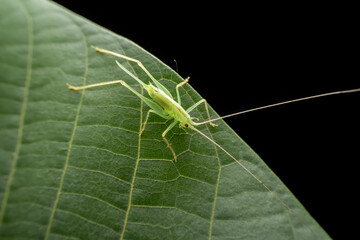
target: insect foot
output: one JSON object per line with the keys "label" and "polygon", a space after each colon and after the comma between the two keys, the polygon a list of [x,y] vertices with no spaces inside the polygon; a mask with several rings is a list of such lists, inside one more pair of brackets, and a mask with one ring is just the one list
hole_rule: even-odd
{"label": "insect foot", "polygon": [[101,49],[93,45],[91,45],[91,49],[92,47],[95,51],[99,52],[102,52]]}
{"label": "insect foot", "polygon": [[76,87],[73,86],[67,83],[65,84],[69,87],[68,88],[72,90],[76,90]]}
{"label": "insect foot", "polygon": [[211,122],[210,121],[210,125],[213,127],[219,126],[218,125]]}

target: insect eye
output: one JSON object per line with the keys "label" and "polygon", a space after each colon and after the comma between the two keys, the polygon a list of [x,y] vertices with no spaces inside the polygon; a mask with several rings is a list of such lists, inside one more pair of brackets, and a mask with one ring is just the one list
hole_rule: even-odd
{"label": "insect eye", "polygon": [[187,123],[183,126],[188,127],[189,125]]}

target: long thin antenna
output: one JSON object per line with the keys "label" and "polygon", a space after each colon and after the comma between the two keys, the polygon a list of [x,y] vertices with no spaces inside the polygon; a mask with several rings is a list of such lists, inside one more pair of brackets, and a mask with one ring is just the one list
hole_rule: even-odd
{"label": "long thin antenna", "polygon": [[268,108],[286,104],[291,103],[307,100],[317,98],[334,95],[341,94],[351,93],[356,92],[360,92],[360,88],[355,89],[349,90],[338,91],[327,93],[316,95],[311,96],[297,99],[291,100],[273,104],[268,105],[251,109],[250,109],[227,115],[217,118],[202,122],[198,123],[194,123],[196,126],[205,124],[209,122],[211,122],[222,119],[250,112]]}
{"label": "long thin antenna", "polygon": [[178,64],[175,58],[174,60],[176,67],[176,72],[179,73],[178,68]]}
{"label": "long thin antenna", "polygon": [[291,210],[291,208],[286,205],[275,192],[274,192],[258,178],[244,165],[227,151],[213,140],[202,132],[194,127],[191,126],[190,128],[200,134],[218,147],[230,157],[235,161],[249,174],[261,184],[262,184],[265,189],[266,189],[278,199],[288,210]]}

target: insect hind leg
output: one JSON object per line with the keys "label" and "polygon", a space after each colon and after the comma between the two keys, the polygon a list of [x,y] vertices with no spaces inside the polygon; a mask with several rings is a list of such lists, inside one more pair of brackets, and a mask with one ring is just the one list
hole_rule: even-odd
{"label": "insect hind leg", "polygon": [[98,52],[115,56],[132,62],[136,63],[146,74],[154,83],[157,87],[163,91],[169,96],[172,98],[173,98],[171,94],[159,81],[154,78],[151,74],[139,60],[126,56],[112,51],[100,48],[95,46],[91,46],[94,50]]}
{"label": "insect hind leg", "polygon": [[108,85],[116,84],[120,83],[121,85],[123,81],[121,80],[113,80],[115,81],[110,81],[99,83],[93,84],[82,86],[74,86],[70,84],[66,83],[69,89],[77,91],[80,90],[96,87]]}
{"label": "insect hind leg", "polygon": [[144,66],[139,60],[123,55],[112,51],[100,48],[95,46],[91,46],[94,50],[98,52],[115,56],[135,63],[151,78],[154,82],[154,78],[156,82],[156,80]]}
{"label": "insect hind leg", "polygon": [[178,104],[181,105],[181,100],[179,92],[179,87],[183,86],[184,85],[189,82],[190,77],[187,77],[184,81],[176,85],[176,89],[177,99]]}

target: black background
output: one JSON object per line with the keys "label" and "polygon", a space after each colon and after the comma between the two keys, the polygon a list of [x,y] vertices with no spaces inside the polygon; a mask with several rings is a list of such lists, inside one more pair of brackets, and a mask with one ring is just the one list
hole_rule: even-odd
{"label": "black background", "polygon": [[[124,1],[89,1],[85,2],[56,0],[60,4],[110,30],[135,42],[174,69],[178,68],[179,74],[184,77],[191,76],[190,83],[209,103],[220,115],[224,115],[251,108],[311,95],[360,87],[358,68],[359,53],[355,51],[360,40],[356,37],[359,28],[355,26],[355,15],[352,11],[353,6],[325,5],[263,5],[259,3],[255,6],[233,5],[217,2],[199,5],[174,2],[155,6],[134,1],[133,5],[124,5]],[[259,111],[227,119],[226,121],[260,156],[288,187],[323,228],[334,238],[343,239],[356,233],[355,220],[359,209],[357,198],[358,185],[359,137],[359,93],[317,99]]]}

